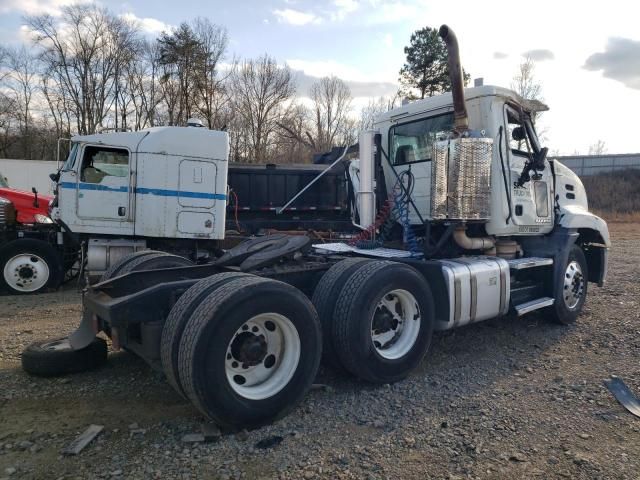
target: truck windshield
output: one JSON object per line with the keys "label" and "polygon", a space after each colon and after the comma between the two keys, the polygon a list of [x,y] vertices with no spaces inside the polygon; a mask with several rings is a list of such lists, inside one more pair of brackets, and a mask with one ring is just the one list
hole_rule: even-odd
{"label": "truck windshield", "polygon": [[69,155],[66,160],[63,166],[62,167],[61,171],[69,171],[74,169],[77,151],[78,149],[78,143],[72,143],[71,149]]}

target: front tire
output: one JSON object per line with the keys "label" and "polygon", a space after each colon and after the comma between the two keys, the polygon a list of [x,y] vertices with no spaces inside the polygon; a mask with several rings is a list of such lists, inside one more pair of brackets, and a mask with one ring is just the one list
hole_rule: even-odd
{"label": "front tire", "polygon": [[560,271],[555,283],[554,305],[550,308],[552,319],[558,323],[565,325],[574,323],[581,312],[586,300],[588,285],[588,267],[584,253],[579,246],[573,245],[570,250],[565,266]]}
{"label": "front tire", "polygon": [[0,250],[0,287],[14,294],[26,294],[37,293],[56,288],[60,285],[64,274],[61,258],[57,251],[49,244],[40,240],[32,239],[18,239],[9,243]]}
{"label": "front tire", "polygon": [[179,347],[179,375],[184,391],[199,411],[225,429],[255,428],[273,421],[285,415],[297,405],[311,386],[317,372],[321,355],[321,330],[316,311],[311,303],[303,293],[291,286],[278,281],[251,276],[232,281],[216,289],[205,298],[194,312],[184,330]]}

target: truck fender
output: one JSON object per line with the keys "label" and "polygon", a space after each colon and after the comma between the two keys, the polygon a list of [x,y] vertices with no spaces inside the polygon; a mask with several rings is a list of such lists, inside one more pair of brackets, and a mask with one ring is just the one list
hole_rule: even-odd
{"label": "truck fender", "polygon": [[608,227],[605,221],[601,218],[586,210],[582,207],[577,205],[569,205],[562,207],[559,219],[560,226],[569,229],[574,229],[580,231],[592,231],[598,234],[590,243],[598,243],[608,249],[611,245]]}
{"label": "truck fender", "polygon": [[610,236],[607,224],[603,219],[586,210],[582,206],[574,205],[569,205],[562,208],[559,220],[560,225],[572,231],[577,231],[579,235],[576,241],[584,251],[589,271],[588,277],[590,282],[594,282],[599,286],[603,286],[606,278],[608,263],[608,251],[611,245]]}

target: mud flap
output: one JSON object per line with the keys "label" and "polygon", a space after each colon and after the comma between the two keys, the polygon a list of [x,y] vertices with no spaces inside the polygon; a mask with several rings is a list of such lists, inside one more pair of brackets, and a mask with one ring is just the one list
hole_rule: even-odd
{"label": "mud flap", "polygon": [[79,350],[85,348],[92,343],[98,332],[93,319],[93,315],[85,309],[83,312],[82,318],[80,324],[75,331],[72,332],[69,336],[69,343],[74,350]]}

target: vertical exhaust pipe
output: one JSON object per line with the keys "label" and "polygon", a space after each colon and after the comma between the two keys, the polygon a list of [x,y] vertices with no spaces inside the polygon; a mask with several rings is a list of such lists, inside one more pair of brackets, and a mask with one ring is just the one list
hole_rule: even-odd
{"label": "vertical exhaust pipe", "polygon": [[460,59],[458,42],[455,33],[446,25],[442,25],[439,30],[439,34],[447,46],[448,58],[448,68],[452,91],[454,110],[455,130],[459,133],[469,130],[469,124],[464,95],[464,86],[462,69]]}

